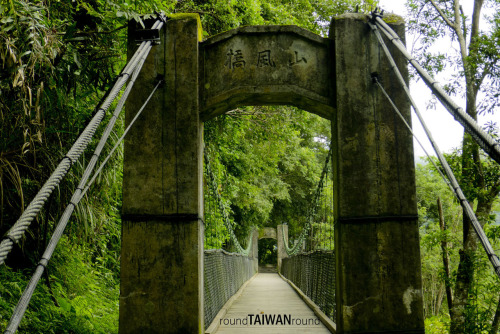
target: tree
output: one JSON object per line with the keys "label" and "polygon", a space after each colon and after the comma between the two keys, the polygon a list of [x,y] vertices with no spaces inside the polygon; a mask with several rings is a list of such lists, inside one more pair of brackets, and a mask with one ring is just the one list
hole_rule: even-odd
{"label": "tree", "polygon": [[[290,234],[299,233],[303,223],[306,219],[307,209],[320,176],[326,154],[325,142],[328,142],[330,125],[329,121],[292,107],[280,106],[276,107],[246,107],[231,111],[207,123],[205,127],[205,144],[217,152],[217,160],[224,171],[225,178],[221,180],[222,194],[230,201],[234,219],[241,230],[240,238],[244,238],[250,226],[268,226],[273,227],[284,222],[290,223]],[[320,138],[327,138],[322,143]]]}
{"label": "tree", "polygon": [[[477,113],[496,112],[499,106],[498,93],[500,86],[500,51],[498,47],[500,39],[500,3],[495,0],[475,0],[471,14],[466,13],[459,0],[410,0],[408,4],[410,11],[409,29],[422,36],[422,44],[418,51],[419,56],[427,68],[437,73],[447,67],[453,68],[455,73],[445,87],[449,93],[465,97],[467,114],[477,121]],[[500,173],[495,167],[486,169],[484,165],[494,163],[487,160],[469,134],[465,133],[460,154],[460,163],[456,162],[459,181],[471,205],[475,205],[475,212],[483,227],[489,219],[492,206],[500,191]],[[450,311],[451,321],[450,333],[470,333],[469,329],[473,328],[473,321],[466,313],[470,307],[472,290],[476,268],[475,262],[478,240],[469,220],[463,215],[463,239],[454,292],[454,302]],[[447,55],[430,49],[440,38],[449,38],[455,46],[456,53]],[[481,30],[481,21],[489,23],[488,30]],[[492,14],[488,16],[482,15],[482,11],[486,6]]]}
{"label": "tree", "polygon": [[[426,329],[433,333],[439,329],[438,333],[444,333],[445,326],[449,327],[449,305],[454,304],[446,301],[445,292],[447,287],[454,289],[459,258],[459,252],[462,247],[462,211],[456,198],[444,182],[436,169],[426,159],[426,163],[417,165],[416,171],[417,201],[419,216],[422,264],[422,273],[424,297],[424,309],[426,320]],[[478,252],[475,262],[475,274],[477,278],[473,283],[466,314],[470,320],[465,331],[469,333],[484,332],[496,333],[491,319],[494,319],[500,291],[496,274],[492,271],[489,260],[485,254]],[[491,215],[489,221],[485,225],[486,233],[495,250],[499,248],[500,227],[494,220],[494,215]],[[460,168],[461,155],[459,151],[446,155],[455,170]],[[451,274],[447,277],[446,266],[442,258],[442,245],[444,241],[449,256],[450,270]],[[442,217],[447,227],[444,231],[440,229],[440,221],[439,206],[436,201],[438,197],[442,205]],[[500,200],[494,203],[494,212],[499,212]]]}
{"label": "tree", "polygon": [[[422,257],[422,270],[424,293],[424,310],[426,318],[438,316],[442,313],[443,307],[444,294],[447,282],[439,249],[442,242],[446,242],[448,249],[455,251],[460,239],[458,226],[461,216],[460,206],[444,182],[439,174],[429,162],[425,164],[418,164],[416,168],[417,202],[419,217]],[[439,225],[439,208],[437,204],[438,197],[440,199],[443,209],[443,218],[448,228],[442,232]],[[457,264],[456,253],[451,260],[452,265]]]}

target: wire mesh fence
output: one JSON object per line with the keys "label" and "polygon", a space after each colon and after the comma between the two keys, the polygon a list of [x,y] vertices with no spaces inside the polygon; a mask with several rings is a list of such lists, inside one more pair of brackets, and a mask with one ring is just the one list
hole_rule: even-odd
{"label": "wire mesh fence", "polygon": [[244,283],[254,275],[256,266],[255,261],[258,260],[236,253],[229,253],[223,250],[217,249],[205,250],[204,257],[204,312],[205,328],[207,328],[227,301],[232,297]]}
{"label": "wire mesh fence", "polygon": [[281,271],[282,275],[294,283],[305,294],[318,305],[321,310],[335,323],[336,312],[335,293],[335,255],[333,251],[325,250],[317,250],[307,253],[302,253],[282,260],[282,264]]}

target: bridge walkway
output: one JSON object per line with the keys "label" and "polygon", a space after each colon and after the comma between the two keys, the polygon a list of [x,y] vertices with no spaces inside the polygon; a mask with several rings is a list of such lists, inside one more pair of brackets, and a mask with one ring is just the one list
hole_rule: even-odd
{"label": "bridge walkway", "polygon": [[272,333],[331,333],[287,282],[285,282],[277,273],[259,273],[243,290],[241,294],[233,303],[222,318],[214,320],[219,322],[219,327],[215,333],[221,334],[226,333],[257,333],[261,334]]}

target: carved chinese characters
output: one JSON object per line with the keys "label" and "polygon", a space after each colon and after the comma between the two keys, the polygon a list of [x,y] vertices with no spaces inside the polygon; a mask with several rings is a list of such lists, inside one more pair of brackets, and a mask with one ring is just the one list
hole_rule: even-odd
{"label": "carved chinese characters", "polygon": [[331,114],[331,81],[329,77],[330,66],[328,49],[331,41],[294,26],[251,26],[237,29],[215,36],[200,45],[201,87],[200,93],[201,101],[201,119],[208,118],[230,109],[236,105],[279,104],[290,104],[309,109],[325,117]]}
{"label": "carved chinese characters", "polygon": [[265,51],[260,51],[258,54],[258,60],[257,67],[265,67],[267,66],[276,67],[276,64],[271,59],[271,51],[269,50],[263,50]]}
{"label": "carved chinese characters", "polygon": [[240,68],[244,68],[246,64],[246,63],[243,57],[242,52],[241,50],[236,50],[234,51],[230,48],[226,55],[227,56],[226,61],[223,65],[229,68],[229,69]]}
{"label": "carved chinese characters", "polygon": [[[246,62],[245,57],[241,49],[236,50],[230,49],[226,53],[226,59],[225,57],[224,67],[230,70],[233,70],[238,68],[243,69],[246,67]],[[272,51],[269,49],[261,51],[257,52],[256,60],[256,64],[255,64],[257,68],[272,67],[276,67],[276,63],[272,57]],[[290,53],[289,59],[287,65],[292,66],[300,64],[307,64],[307,59],[303,56],[299,56],[299,51],[294,51]]]}
{"label": "carved chinese characters", "polygon": [[291,66],[299,64],[303,62],[303,63],[307,63],[307,59],[304,57],[299,57],[299,53],[296,51],[294,51],[295,56],[294,59],[295,60],[290,61],[289,65]]}

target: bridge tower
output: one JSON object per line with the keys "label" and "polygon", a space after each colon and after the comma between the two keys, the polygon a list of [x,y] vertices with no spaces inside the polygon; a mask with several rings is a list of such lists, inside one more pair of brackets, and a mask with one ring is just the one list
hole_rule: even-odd
{"label": "bridge tower", "polygon": [[[199,79],[198,59],[201,23],[195,15],[185,15],[168,21],[160,32],[160,44],[153,47],[138,78],[126,105],[126,124],[132,119],[150,90],[160,77],[166,82],[152,100],[125,139],[122,225],[121,279],[119,333],[200,333],[204,332],[203,299],[203,243],[204,237],[202,176],[203,178],[202,125],[199,119],[199,101],[198,97]],[[136,47],[136,36],[132,28],[128,46],[132,53]]]}
{"label": "bridge tower", "polygon": [[286,248],[285,242],[288,242],[288,224],[279,224],[276,228],[268,227],[262,228],[257,234],[257,241],[261,239],[272,239],[276,240],[277,252],[277,271],[281,272],[282,259],[287,257]]}
{"label": "bridge tower", "polygon": [[[331,120],[334,151],[333,162],[336,224],[335,228],[337,333],[424,333],[419,244],[416,203],[412,137],[371,81],[376,75],[410,123],[410,107],[381,49],[367,24],[368,18],[365,14],[348,14],[333,18],[329,38],[323,38],[294,26],[263,26],[245,27],[218,35],[201,43],[201,23],[196,15],[185,14],[170,18],[160,33],[161,43],[153,47],[136,85],[138,89],[130,96],[127,108],[126,123],[130,121],[159,76],[165,79],[165,84],[130,132],[125,142],[120,314],[120,333],[200,333],[204,332],[203,313],[203,255],[202,130],[204,121],[242,105],[291,104]],[[392,27],[404,38],[404,23],[393,16]],[[399,69],[407,76],[406,61],[394,52]],[[130,50],[135,48],[134,29],[130,29]]]}

